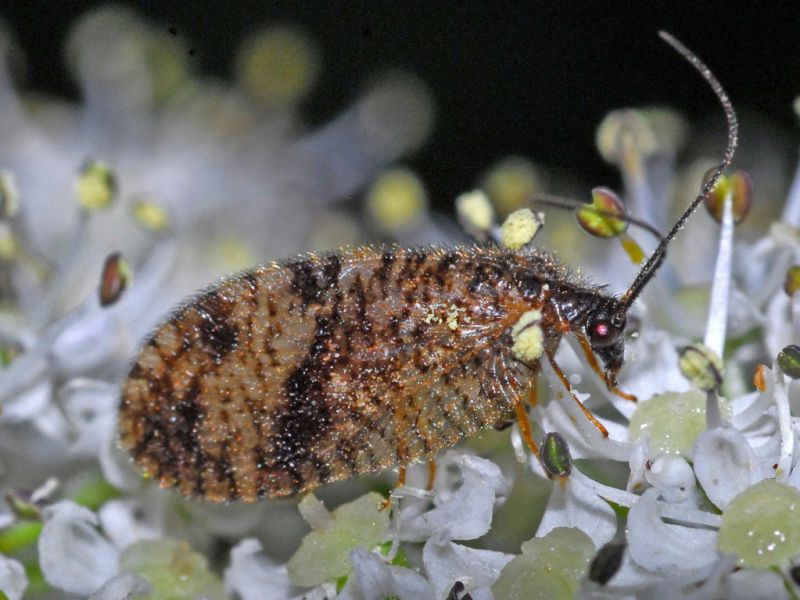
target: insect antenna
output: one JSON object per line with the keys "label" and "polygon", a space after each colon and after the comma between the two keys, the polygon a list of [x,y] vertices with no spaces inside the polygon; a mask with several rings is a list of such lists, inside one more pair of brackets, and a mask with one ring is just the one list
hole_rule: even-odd
{"label": "insect antenna", "polygon": [[629,215],[621,216],[613,212],[600,209],[573,199],[563,197],[549,194],[537,194],[530,199],[531,203],[568,210],[575,210],[589,208],[597,215],[613,218],[641,228],[651,234],[661,243],[664,239],[663,235],[653,226],[645,221],[632,217]]}
{"label": "insect antenna", "polygon": [[723,172],[731,163],[737,143],[738,135],[738,123],[735,111],[729,97],[716,77],[708,67],[690,50],[670,34],[660,30],[659,36],[686,59],[703,77],[710,86],[717,97],[724,111],[727,122],[727,142],[723,158],[703,187],[701,192],[684,212],[650,256],[621,300],[621,305],[614,320],[623,321],[627,311],[660,266],[665,256],[666,248],[696,209],[712,192]]}

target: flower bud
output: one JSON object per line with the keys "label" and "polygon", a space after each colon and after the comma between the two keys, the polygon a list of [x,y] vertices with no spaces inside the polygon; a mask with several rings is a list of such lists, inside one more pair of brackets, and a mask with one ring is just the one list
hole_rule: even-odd
{"label": "flower bud", "polygon": [[712,350],[700,342],[696,342],[684,348],[679,354],[679,367],[681,372],[696,389],[707,391],[717,390],[722,382],[722,363],[720,357]]}
{"label": "flower bud", "polygon": [[783,289],[790,297],[800,290],[800,265],[792,265],[787,271],[784,280]]}
{"label": "flower bud", "polygon": [[[752,181],[749,175],[743,170],[738,170],[727,175],[723,174],[719,179],[717,184],[705,200],[706,209],[717,222],[722,222],[725,199],[731,194],[734,223],[738,225],[747,216],[752,203]],[[713,169],[705,173],[704,184],[708,181],[713,173]]]}
{"label": "flower bud", "polygon": [[427,209],[428,200],[425,188],[419,177],[411,170],[404,168],[393,168],[381,173],[372,185],[367,194],[366,207],[373,223],[381,229],[390,233],[394,233],[408,229],[417,223]]}
{"label": "flower bud", "polygon": [[81,168],[75,183],[75,193],[82,208],[88,212],[92,212],[107,209],[116,197],[117,191],[117,184],[115,176],[108,165],[99,161],[90,161]]}
{"label": "flower bud", "polygon": [[119,252],[114,252],[106,258],[102,272],[99,290],[99,297],[100,305],[105,307],[115,303],[130,284],[132,277],[131,269],[128,263]]}
{"label": "flower bud", "polygon": [[13,219],[19,211],[19,202],[15,179],[12,173],[7,170],[0,170],[0,219]]}
{"label": "flower bud", "polygon": [[603,585],[607,584],[619,570],[622,564],[626,545],[625,543],[610,542],[601,547],[590,564],[588,575],[589,580],[597,583]]}
{"label": "flower bud", "polygon": [[592,189],[592,203],[582,206],[576,210],[576,217],[582,228],[595,237],[606,238],[614,237],[624,232],[628,227],[627,215],[624,205],[617,194],[608,188],[602,187]]}
{"label": "flower bud", "polygon": [[541,454],[541,463],[544,470],[549,478],[563,478],[570,475],[572,467],[572,461],[568,444],[564,438],[557,432],[550,432],[546,434],[542,443]]}
{"label": "flower bud", "polygon": [[158,205],[146,200],[136,200],[131,207],[131,212],[134,219],[141,227],[147,231],[158,233],[164,232],[168,230],[170,226],[170,221],[168,213]]}
{"label": "flower bud", "polygon": [[788,345],[777,355],[777,364],[786,375],[792,379],[800,379],[800,346],[794,345]]}
{"label": "flower bud", "polygon": [[455,200],[457,218],[463,229],[471,236],[478,239],[483,240],[487,238],[495,223],[495,217],[494,210],[487,195],[482,190],[474,190],[474,191],[462,194]]}

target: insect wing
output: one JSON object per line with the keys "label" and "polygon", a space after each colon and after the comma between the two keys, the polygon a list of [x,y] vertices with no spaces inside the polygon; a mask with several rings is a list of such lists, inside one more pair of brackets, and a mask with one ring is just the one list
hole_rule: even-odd
{"label": "insect wing", "polygon": [[394,250],[361,249],[267,266],[227,279],[179,309],[146,342],[124,386],[120,414],[121,442],[145,471],[166,486],[176,486],[185,494],[218,501],[294,495],[322,484],[424,458],[507,416],[524,384],[518,366],[509,358],[505,334],[522,309],[504,302],[497,294],[479,294],[468,288],[469,275],[481,267],[469,250]]}

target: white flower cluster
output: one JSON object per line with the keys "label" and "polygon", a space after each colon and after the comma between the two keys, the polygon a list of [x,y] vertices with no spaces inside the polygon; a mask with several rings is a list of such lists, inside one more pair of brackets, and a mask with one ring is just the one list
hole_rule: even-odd
{"label": "white flower cluster", "polygon": [[[618,386],[639,398],[638,405],[611,393],[584,363],[575,340],[563,344],[557,357],[578,398],[595,410],[608,438],[588,420],[547,361],[540,361],[553,400],[533,406],[531,418],[539,438],[550,432],[541,450],[558,474],[526,455],[516,426],[509,444],[526,467],[515,470],[506,450],[482,459],[467,450],[443,455],[433,490],[398,487],[387,510],[374,490],[331,511],[311,494],[294,505],[211,506],[190,502],[144,483],[114,446],[118,387],[139,340],[175,301],[222,273],[297,251],[362,240],[362,223],[332,203],[364,186],[382,167],[416,147],[429,131],[431,100],[418,80],[396,73],[379,80],[335,120],[315,131],[305,131],[296,106],[311,86],[318,67],[312,43],[287,27],[268,30],[245,45],[238,62],[241,80],[233,87],[191,77],[191,56],[178,37],[143,22],[122,8],[93,11],[78,24],[69,41],[68,58],[84,95],[81,106],[23,97],[12,87],[7,69],[14,42],[5,33],[0,40],[0,482],[0,598],[239,598],[472,600],[548,598],[796,598],[800,593],[800,453],[797,448],[800,408],[800,295],[800,175],[779,221],[754,243],[736,240],[735,229],[746,211],[749,178],[732,174],[712,211],[721,223],[717,252],[697,252],[697,229],[688,237],[694,253],[675,252],[635,306],[629,320],[639,322]],[[636,216],[663,229],[684,123],[669,111],[612,112],[598,131],[599,151],[622,170],[626,202]],[[455,228],[429,217],[423,185],[408,169],[394,168],[379,176],[366,201],[368,226],[405,244],[453,239]],[[540,172],[520,158],[503,161],[458,207],[459,219],[470,234],[483,240],[499,236],[495,210],[503,217],[520,208],[541,185]],[[510,552],[491,549],[493,528],[523,478],[552,489],[544,506],[524,506],[514,521],[535,535]],[[587,266],[617,289],[630,282],[620,266],[638,247],[631,231],[622,235],[623,253],[606,243]],[[709,293],[687,294],[683,274],[714,271]],[[563,255],[575,247],[574,223],[563,229],[549,216],[542,235],[566,240]],[[280,77],[290,62],[295,88]],[[536,242],[533,227],[520,252]]]}
{"label": "white flower cluster", "polygon": [[[216,539],[239,540],[256,532],[299,537],[303,522],[289,506],[206,507],[147,486],[115,445],[119,386],[141,339],[174,304],[217,277],[274,258],[365,241],[366,227],[338,201],[358,191],[390,163],[415,150],[429,134],[433,101],[422,82],[396,70],[374,78],[354,102],[328,123],[312,130],[301,120],[300,103],[313,86],[319,63],[314,44],[303,33],[283,25],[268,27],[244,44],[237,59],[238,80],[232,84],[199,78],[192,73],[194,54],[175,31],[143,21],[128,8],[107,7],[85,14],[67,40],[67,63],[81,89],[81,104],[22,94],[13,85],[9,65],[20,56],[10,32],[0,31],[0,490],[0,597],[138,597],[225,597],[223,582],[194,547],[210,555]],[[234,547],[225,580],[240,581],[260,565],[254,541]],[[426,222],[424,203],[417,211],[417,221]]]}

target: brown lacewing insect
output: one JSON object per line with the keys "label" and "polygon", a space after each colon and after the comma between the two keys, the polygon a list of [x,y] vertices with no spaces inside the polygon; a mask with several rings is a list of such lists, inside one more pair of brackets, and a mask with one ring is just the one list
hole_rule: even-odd
{"label": "brown lacewing insect", "polygon": [[511,329],[527,311],[540,310],[544,355],[569,389],[553,358],[563,335],[577,335],[590,365],[616,394],[616,374],[622,364],[626,313],[663,260],[668,243],[713,188],[732,158],[737,138],[737,119],[728,97],[710,70],[677,40],[662,32],[661,37],[681,54],[706,78],[725,110],[729,138],[723,160],[705,186],[643,266],[627,292],[617,298],[572,276],[548,254],[533,250],[513,252],[494,246],[413,249],[368,247],[262,266],[222,280],[178,308],[145,342],[123,386],[119,417],[120,443],[148,475],[186,495],[219,501],[291,496],[331,482],[433,458],[436,452],[497,423],[516,418],[531,449],[536,452],[524,407],[541,364],[518,360],[512,352]]}

